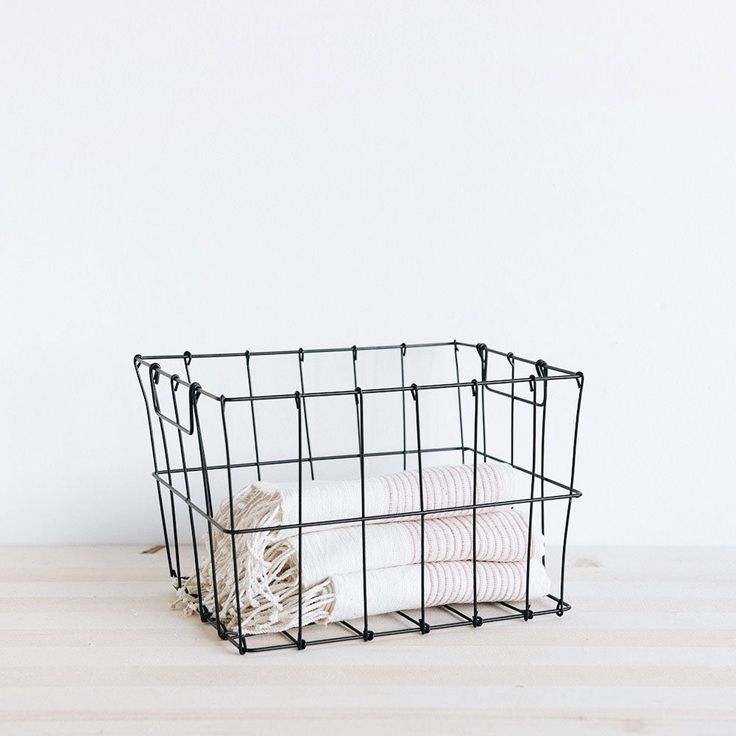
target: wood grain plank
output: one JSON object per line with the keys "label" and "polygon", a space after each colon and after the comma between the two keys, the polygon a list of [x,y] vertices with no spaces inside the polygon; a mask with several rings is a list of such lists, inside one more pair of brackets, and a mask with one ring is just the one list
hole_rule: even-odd
{"label": "wood grain plank", "polygon": [[552,616],[421,635],[309,648],[303,653],[291,651],[239,656],[231,645],[218,640],[213,630],[169,607],[174,596],[166,575],[165,552],[141,554],[142,548],[120,547],[4,548],[0,563],[0,733],[87,734],[243,733],[276,733],[298,727],[302,734],[400,732],[404,734],[488,733],[489,727],[521,734],[712,734],[736,734],[736,548],[595,548],[576,550],[569,559],[568,590],[575,609],[560,619]]}

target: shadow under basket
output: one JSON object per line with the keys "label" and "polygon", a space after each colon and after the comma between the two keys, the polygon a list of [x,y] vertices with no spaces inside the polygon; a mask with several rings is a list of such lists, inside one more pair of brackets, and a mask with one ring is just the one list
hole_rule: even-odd
{"label": "shadow under basket", "polygon": [[[299,618],[291,629],[270,633],[245,633],[240,623],[240,601],[236,596],[237,618],[225,618],[215,605],[212,611],[198,599],[189,607],[241,653],[296,648],[345,641],[367,641],[400,634],[427,634],[435,630],[517,619],[525,622],[541,615],[562,615],[572,608],[564,596],[566,552],[572,500],[582,495],[574,486],[576,451],[584,374],[473,343],[450,342],[221,353],[135,356],[134,365],[145,405],[169,575],[177,589],[198,590],[201,564],[212,554],[213,536],[233,542],[229,580],[239,580],[238,535],[260,533],[264,528],[240,528],[221,519],[232,518],[239,492],[255,481],[295,483],[300,517],[294,524],[267,527],[275,531],[290,528],[296,548],[301,549],[303,535],[338,524],[361,527],[363,616],[325,625],[302,622],[301,561],[298,590]],[[369,616],[365,536],[366,525],[408,519],[408,513],[366,514],[365,479],[406,470],[418,470],[419,506],[409,513],[421,524],[421,591],[414,608]],[[526,557],[525,589],[519,599],[486,603],[476,599],[476,516],[496,506],[518,509],[527,523],[526,538],[542,534],[546,543],[541,561],[551,582],[550,594],[530,600],[529,553]],[[472,514],[473,558],[473,602],[432,607],[426,604],[424,542],[426,516]],[[425,509],[422,479],[429,467],[465,464],[473,469],[473,503]],[[337,519],[303,520],[302,507],[309,504],[308,481],[355,479],[357,513]],[[524,476],[524,489],[513,498],[477,504],[475,481],[480,463],[506,462]]]}

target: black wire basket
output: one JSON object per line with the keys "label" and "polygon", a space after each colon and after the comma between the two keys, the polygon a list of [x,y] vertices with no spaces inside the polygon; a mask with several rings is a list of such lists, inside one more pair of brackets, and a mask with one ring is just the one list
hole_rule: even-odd
{"label": "black wire basket", "polygon": [[[239,580],[236,539],[263,530],[222,523],[217,508],[232,511],[237,492],[257,480],[296,482],[299,502],[299,520],[290,526],[301,551],[303,533],[335,524],[356,524],[362,526],[363,564],[363,617],[323,625],[305,624],[302,615],[301,562],[299,568],[298,619],[292,628],[279,632],[250,634],[243,632],[239,597],[235,622],[225,620],[217,605],[208,608],[200,598],[194,607],[202,622],[213,625],[221,639],[231,642],[241,653],[282,649],[301,649],[318,644],[343,641],[371,641],[379,637],[416,633],[516,619],[527,621],[541,615],[562,615],[572,607],[565,597],[565,563],[572,500],[582,495],[573,485],[584,374],[472,343],[450,342],[223,353],[135,356],[134,365],[145,404],[168,569],[176,589],[198,580],[201,563],[213,554],[213,535],[232,541],[232,579]],[[370,515],[365,512],[365,480],[373,475],[418,469],[420,507],[411,513],[422,523],[422,590],[414,609],[370,616],[366,602],[371,595],[365,563],[365,524],[396,519],[403,514]],[[528,556],[523,600],[479,602],[475,589],[476,511],[502,505],[524,508],[530,540],[533,530],[545,536],[546,549],[542,562],[554,585],[542,604],[530,601]],[[424,523],[427,515],[473,513],[473,603],[431,607],[426,604],[424,586]],[[422,478],[428,467],[454,462],[473,467],[474,478],[479,464],[499,461],[510,464],[529,480],[524,493],[512,499],[478,504],[474,488],[472,504],[424,509]],[[302,488],[307,480],[360,478],[361,513],[345,519],[302,520]],[[213,578],[215,601],[220,583]],[[208,391],[216,385],[223,393]]]}

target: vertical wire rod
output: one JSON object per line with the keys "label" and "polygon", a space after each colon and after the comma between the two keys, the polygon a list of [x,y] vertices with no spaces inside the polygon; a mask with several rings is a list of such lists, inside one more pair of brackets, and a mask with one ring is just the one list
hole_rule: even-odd
{"label": "vertical wire rod", "polygon": [[299,373],[301,392],[302,397],[301,401],[303,409],[303,419],[306,437],[307,449],[308,454],[311,480],[315,480],[311,445],[306,400],[304,396],[305,391],[303,374],[304,352],[303,348],[299,348],[298,354],[299,368]]}
{"label": "vertical wire rod", "polygon": [[421,585],[421,612],[420,623],[421,633],[425,634],[429,632],[429,626],[426,621],[425,607],[426,603],[425,584],[425,529],[424,496],[422,465],[421,440],[419,399],[419,390],[416,383],[411,385],[411,393],[415,403],[418,474],[419,482],[419,498],[421,515],[420,519]]}
{"label": "vertical wire rod", "polygon": [[[200,456],[206,507],[208,515],[213,517],[213,509],[206,456],[198,407],[198,393],[195,391],[193,399],[193,412]],[[208,517],[207,521],[211,568],[212,574],[212,583],[216,629],[221,639],[227,639],[225,626],[221,623],[217,579],[217,574],[214,555],[214,541],[212,523]]]}
{"label": "vertical wire rod", "polygon": [[364,440],[364,402],[361,389],[357,386],[355,396],[356,404],[359,414],[359,451],[361,502],[361,536],[362,570],[363,616],[363,630],[362,635],[365,642],[373,639],[373,632],[368,629],[367,584],[366,530],[365,487],[365,463]]}
{"label": "vertical wire rod", "polygon": [[[565,566],[568,536],[569,526],[571,511],[571,499],[568,499],[563,539],[561,562],[560,593],[557,611],[557,616],[562,616],[564,612],[564,598]],[[584,377],[582,373],[576,374],[578,389],[578,397],[575,418],[571,467],[570,488],[573,488],[575,471],[579,423],[581,404],[584,382]]]}
{"label": "vertical wire rod", "polygon": [[[487,449],[486,426],[485,395],[486,391],[481,391],[481,398],[482,430],[484,462],[487,462]],[[481,360],[481,379],[484,383],[487,379],[488,349],[484,343],[480,343],[476,346]]]}
{"label": "vertical wire rod", "polygon": [[[255,402],[250,400],[251,415],[253,434],[257,479],[261,481],[261,473],[259,451],[257,431],[255,411]],[[249,395],[252,399],[253,394],[252,385],[252,381],[250,363],[250,351],[246,350],[245,353],[246,367],[248,386]]]}
{"label": "vertical wire rod", "polygon": [[[201,578],[199,564],[199,558],[196,537],[196,532],[192,507],[188,505],[188,512],[196,579],[197,583],[197,596],[199,615],[203,621],[204,613],[202,605]],[[181,428],[177,428],[178,441],[182,466],[186,497],[188,501],[191,501],[191,490],[188,475],[188,471],[184,446],[183,435]],[[180,424],[180,417],[177,403],[174,399],[173,403],[176,422]],[[171,388],[172,396],[177,389],[178,383],[172,382]]]}
{"label": "vertical wire rod", "polygon": [[456,381],[458,384],[457,391],[458,409],[459,423],[461,454],[461,461],[463,465],[465,462],[465,452],[464,433],[463,422],[462,405],[460,383],[459,363],[458,356],[459,349],[457,341],[456,339],[453,344],[454,346],[454,357]]}
{"label": "vertical wire rod", "polygon": [[303,460],[302,425],[303,421],[302,416],[302,401],[300,392],[296,391],[295,394],[298,418],[298,530],[298,631],[296,644],[297,650],[302,650],[306,648],[306,643],[303,638],[303,609],[302,572],[302,539],[303,535],[302,520],[303,482]]}
{"label": "vertical wire rod", "polygon": [[402,408],[402,425],[403,447],[403,469],[407,470],[407,444],[406,421],[406,398],[404,389],[405,387],[405,367],[404,363],[406,354],[406,343],[402,343],[400,346],[401,382],[402,392],[401,390]]}
{"label": "vertical wire rod", "polygon": [[[540,451],[540,497],[542,500],[540,503],[540,526],[542,537],[544,537],[546,528],[545,521],[545,484],[544,480],[545,464],[546,425],[548,394],[548,386],[545,380],[542,386],[542,415],[541,428]],[[539,359],[536,363],[537,374],[541,377],[547,376],[547,363]],[[542,557],[542,565],[546,567],[546,550]]]}
{"label": "vertical wire rod", "polygon": [[[353,377],[354,391],[357,391],[358,387],[357,374],[357,362],[358,350],[356,346],[353,346],[351,350],[352,352],[352,369]],[[359,409],[356,402],[356,428],[359,439],[360,437],[360,426]]]}
{"label": "vertical wire rod", "polygon": [[[178,538],[178,531],[176,517],[176,512],[173,492],[169,489],[169,501],[172,523],[172,527],[176,568],[170,566],[170,576],[177,579],[177,588],[181,587],[181,576],[180,553]],[[166,469],[169,486],[173,485],[170,459],[164,423],[160,411],[156,411],[159,418],[159,425]],[[158,371],[161,367],[157,364],[153,364],[149,370],[152,394],[155,390],[155,385],[159,380],[159,375]],[[173,375],[170,379],[172,387],[178,380],[178,376]],[[174,391],[172,395],[176,404]]]}
{"label": "vertical wire rod", "polygon": [[515,391],[515,357],[513,353],[509,352],[506,357],[511,367],[511,386],[510,390],[511,396],[510,419],[510,464],[514,465],[515,424],[515,406],[516,402]]}
{"label": "vertical wire rod", "polygon": [[532,503],[534,496],[534,490],[536,471],[537,449],[537,382],[536,377],[532,375],[529,379],[534,401],[532,405],[532,458],[530,492],[529,515],[528,521],[527,540],[526,571],[525,600],[524,620],[530,620],[534,615],[530,609],[530,589],[531,549],[533,522],[534,503]]}
{"label": "vertical wire rod", "polygon": [[[220,402],[223,437],[227,470],[227,476],[229,511],[230,526],[231,530],[235,528],[234,512],[233,491],[230,457],[230,448],[227,428],[226,411],[226,403],[223,395]],[[242,630],[242,623],[241,602],[239,592],[239,575],[235,535],[230,533],[233,568],[237,623],[238,649],[240,654],[245,654],[245,640]]]}
{"label": "vertical wire rod", "polygon": [[[205,622],[207,618],[204,607],[202,603],[201,582],[201,578],[199,566],[199,555],[196,537],[196,526],[194,520],[193,510],[191,505],[189,505],[190,530],[192,539],[193,554],[196,571],[198,609],[201,621]],[[191,503],[191,491],[188,479],[184,447],[184,435],[180,427],[178,428],[180,451],[182,462],[182,466],[184,473],[187,501]],[[192,382],[190,367],[192,360],[192,355],[190,351],[184,351],[183,356],[184,367],[188,383],[196,388],[189,395],[190,403],[197,395],[197,389],[200,385]],[[177,424],[181,424],[179,416],[177,412],[176,418]],[[193,408],[191,414],[193,418]]]}
{"label": "vertical wire rod", "polygon": [[478,436],[478,388],[477,381],[473,381],[472,390],[472,394],[474,398],[474,434],[473,457],[473,486],[472,535],[473,555],[472,559],[473,565],[473,626],[478,628],[482,623],[482,619],[478,614],[477,582],[477,476]]}
{"label": "vertical wire rod", "polygon": [[[134,357],[134,366],[144,402],[149,432],[150,443],[154,468],[157,474],[159,470],[156,451],[152,420],[149,402],[140,373],[141,358],[139,354]],[[167,569],[170,574],[172,568],[169,541],[166,520],[164,511],[161,487],[160,481],[156,480],[157,495],[167,559]]]}

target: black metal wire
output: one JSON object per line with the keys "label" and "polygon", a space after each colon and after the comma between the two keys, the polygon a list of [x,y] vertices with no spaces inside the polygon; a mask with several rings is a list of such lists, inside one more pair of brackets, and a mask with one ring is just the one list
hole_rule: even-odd
{"label": "black metal wire", "polygon": [[[191,505],[187,506],[193,550],[194,565],[197,587],[197,593],[198,607],[201,620],[204,615],[202,606],[201,583],[200,569],[193,509]],[[181,429],[177,429],[177,435],[183,472],[183,476],[185,487],[186,499],[191,502],[191,495],[187,465],[185,448]],[[174,396],[177,389],[177,384],[172,381],[171,386],[173,407],[174,407],[176,421],[179,422],[179,415],[178,406]],[[185,362],[185,368],[188,374],[188,364]]]}
{"label": "black metal wire", "polygon": [[[175,504],[186,505],[192,544],[200,619],[216,628],[220,638],[233,644],[240,653],[290,649],[341,641],[370,641],[378,637],[462,626],[478,627],[485,623],[553,614],[562,615],[572,607],[564,598],[566,556],[572,501],[582,495],[574,486],[583,374],[487,347],[484,343],[466,343],[455,340],[443,342],[268,351],[245,351],[241,353],[190,353],[134,357],[134,368],[144,400],[168,569],[178,587],[184,584]],[[362,615],[360,624],[343,621],[336,625],[345,629],[344,635],[305,638],[302,579],[302,535],[308,531],[343,523],[361,525]],[[280,632],[286,643],[260,645],[261,636],[243,633],[236,535],[296,530],[298,558],[298,618],[296,630]],[[417,616],[404,610],[393,614],[411,625],[383,630],[370,623],[365,527],[369,523],[419,516],[421,592]],[[527,537],[526,574],[523,603],[482,604],[478,600],[477,559],[477,511],[491,508],[529,505]],[[430,623],[427,619],[425,525],[426,514],[472,513],[473,602],[469,614],[452,604],[440,607],[455,621]],[[298,517],[296,523],[236,529],[234,512],[235,494],[233,470],[254,468],[259,481],[269,467],[296,465],[298,489]],[[309,463],[310,477],[315,479],[315,462],[357,458],[360,470],[361,507],[359,516],[305,522],[303,518],[304,462]],[[531,540],[535,522],[534,507],[540,505],[539,521],[542,535],[548,532],[549,522],[544,510],[547,502],[566,502],[558,596],[546,596],[555,606],[532,611],[530,597]],[[416,455],[419,478],[419,508],[400,513],[366,514],[366,458],[399,458],[405,470],[409,455]],[[356,405],[357,453],[313,455],[306,399],[353,395]],[[459,452],[463,463],[468,452],[473,456],[473,484],[471,504],[437,508],[425,508],[423,472],[424,458],[442,452]],[[551,388],[559,383],[577,387],[569,482],[548,477],[545,464],[548,401]],[[255,404],[286,400],[295,400],[297,413],[297,457],[262,458],[259,446]],[[366,395],[399,393],[402,400],[402,448],[366,452],[364,411]],[[453,447],[422,447],[420,397],[424,392],[451,390],[457,393],[459,444]],[[477,503],[477,466],[480,459],[507,462],[530,477],[528,497],[484,503]],[[245,358],[248,394],[232,396],[216,395],[191,379],[192,360]],[[350,353],[353,363],[353,389],[306,392],[303,367],[305,355],[321,353]],[[289,394],[254,395],[251,362],[255,356],[295,356],[299,359],[299,390]],[[407,385],[405,360],[408,350],[453,350],[454,380],[444,383]],[[399,354],[401,385],[372,388],[358,386],[357,362],[360,351],[396,350]],[[236,597],[234,631],[222,621],[213,541],[215,533],[229,535]],[[509,457],[488,448],[486,394],[506,399],[510,402]],[[207,429],[200,418],[199,400],[218,401],[225,463],[208,463],[206,450]],[[253,461],[236,459],[246,449],[232,443],[228,426],[228,406],[236,407],[247,402],[253,434]],[[195,520],[195,513],[206,522],[212,578],[214,611],[203,605]],[[517,464],[515,446],[517,404],[531,411],[531,468]],[[229,512],[225,525],[215,518],[212,486],[216,473],[225,471],[224,489]],[[479,377],[460,381],[459,352],[472,349],[480,357]],[[488,354],[507,358],[511,378],[488,378]],[[473,447],[465,445],[463,393],[467,388],[472,399]],[[417,449],[407,448],[406,393],[413,399]],[[159,394],[160,379],[168,379],[172,411],[163,410]],[[162,368],[159,361],[183,361],[187,380]],[[193,499],[190,478],[201,473],[204,505]],[[167,433],[173,432],[179,449],[180,467],[172,466]],[[516,363],[534,366],[537,373],[526,378],[516,378]],[[200,464],[188,462],[186,452],[188,441],[194,442]],[[163,492],[169,491],[170,524],[164,509]],[[528,384],[532,398],[519,394],[518,385]],[[153,421],[157,424],[162,455],[157,452]],[[483,615],[480,606],[504,613]],[[185,392],[178,389],[186,388],[186,410],[179,408]],[[148,369],[148,382],[142,381],[141,368]],[[548,493],[550,485],[561,492]],[[539,426],[536,412],[542,412]]]}
{"label": "black metal wire", "polygon": [[530,499],[528,519],[526,566],[525,601],[524,620],[528,620],[533,617],[533,613],[530,608],[530,576],[531,554],[531,547],[533,528],[533,518],[534,504],[530,502],[534,501],[535,480],[537,456],[537,382],[535,376],[530,376],[529,381],[534,397],[534,405],[532,408],[532,453],[530,485]]}
{"label": "black metal wire", "polygon": [[515,356],[510,351],[506,356],[511,368],[511,373],[510,396],[511,400],[510,405],[510,464],[514,466],[514,450],[515,428],[515,407],[516,403],[515,380]]}
{"label": "black metal wire", "polygon": [[303,406],[301,396],[299,390],[295,394],[298,418],[298,454],[299,458],[298,469],[298,632],[295,644],[298,650],[302,650],[306,647],[306,643],[303,637],[303,599],[302,566],[303,527],[302,523],[303,501],[303,459],[302,442]]}
{"label": "black metal wire", "polygon": [[216,629],[220,638],[227,638],[227,632],[220,619],[220,610],[218,593],[217,576],[214,554],[213,531],[214,517],[204,443],[198,408],[197,393],[192,403],[197,436],[197,441],[199,449],[207,514],[207,525],[211,568],[213,588],[214,610]]}
{"label": "black metal wire", "polygon": [[358,428],[359,444],[359,453],[361,504],[361,540],[363,615],[363,639],[368,641],[373,639],[373,632],[369,630],[368,619],[367,586],[366,528],[365,491],[365,463],[364,440],[364,406],[361,388],[356,387],[355,394],[356,403],[359,413],[359,424]]}
{"label": "black metal wire", "polygon": [[[255,402],[251,401],[250,403],[253,437],[255,460],[255,465],[257,473],[257,479],[261,481],[261,475],[260,460],[257,431],[255,409]],[[253,398],[252,381],[250,362],[250,353],[246,349],[245,356],[249,397]]]}
{"label": "black metal wire", "polygon": [[415,406],[417,457],[418,470],[420,514],[420,547],[421,563],[420,567],[421,581],[421,616],[418,623],[422,634],[429,633],[429,626],[426,622],[426,616],[425,611],[426,603],[425,580],[425,518],[424,495],[423,472],[421,442],[420,407],[419,406],[419,389],[416,384],[412,384],[411,389],[411,393]]}
{"label": "black metal wire", "polygon": [[[315,479],[310,436],[309,432],[309,428],[307,408],[307,404],[306,399],[302,398],[302,408],[307,447],[309,462],[311,480]],[[305,356],[304,350],[300,348],[298,352],[300,386],[302,397],[305,393],[303,372],[304,354]]]}
{"label": "black metal wire", "polygon": [[[250,395],[224,396],[225,402],[255,402],[293,399],[293,393],[251,396]],[[467,387],[471,385],[470,381],[457,383],[453,382],[438,384],[427,384],[418,386],[422,391],[452,389]],[[353,396],[354,389],[316,392],[304,392],[303,398]],[[527,378],[516,378],[512,379],[498,379],[482,381],[478,381],[478,384],[486,388],[498,385],[509,385],[528,382]],[[410,392],[412,387],[402,386],[363,389],[365,394],[374,394]],[[538,380],[543,381],[577,380],[577,374],[566,373],[557,375],[549,375]],[[197,384],[197,398],[206,397],[216,402],[220,401],[223,396],[210,393]],[[171,378],[173,376],[161,368],[157,369],[161,377]],[[191,388],[191,383],[179,379],[179,383],[183,386]],[[141,358],[140,365],[147,366],[152,365]],[[531,404],[531,401],[527,400],[523,403]],[[516,401],[521,401],[520,397],[516,397]]]}
{"label": "black metal wire", "polygon": [[[560,584],[560,591],[557,614],[562,617],[564,609],[564,597],[565,567],[568,536],[571,508],[571,498],[567,504],[561,559]],[[575,418],[572,454],[570,488],[573,487],[576,463],[577,445],[580,413],[584,380],[584,375],[579,371],[576,375],[578,388],[577,406]]]}
{"label": "black metal wire", "polygon": [[[458,356],[459,348],[456,340],[454,343],[454,355],[455,373],[456,381],[458,385],[457,392],[458,411],[459,421],[460,444],[462,448],[461,455],[461,461],[463,465],[465,462],[465,449],[462,406],[460,383],[460,377]],[[477,385],[473,390],[477,391]]]}
{"label": "black metal wire", "polygon": [[[354,391],[357,392],[358,388],[357,367],[357,353],[358,351],[357,346],[353,346],[352,351],[352,367]],[[356,424],[359,448],[360,446],[360,441],[361,433],[360,422],[359,407],[356,402]]]}
{"label": "black metal wire", "polygon": [[[305,354],[313,354],[352,352],[354,347],[359,351],[394,350],[404,346],[408,349],[433,348],[458,345],[464,347],[477,348],[478,343],[470,343],[453,340],[454,341],[405,344],[407,343],[375,346],[358,346],[327,348],[303,349]],[[245,357],[245,352],[230,352],[228,353],[211,353],[189,354],[192,358],[205,359],[236,357],[240,358]],[[300,349],[268,351],[250,351],[251,357],[298,355]],[[182,359],[185,353],[179,354],[137,356],[143,361]],[[549,370],[573,376],[577,375],[577,372],[549,365]],[[516,355],[516,360],[532,365],[536,364],[536,359],[524,358]],[[488,352],[502,357],[509,353],[499,350],[487,348]]]}
{"label": "black metal wire", "polygon": [[401,386],[402,390],[401,394],[402,404],[402,426],[403,448],[403,470],[407,470],[407,446],[406,423],[406,395],[404,390],[405,388],[405,370],[404,361],[406,354],[407,347],[405,343],[403,343],[399,346],[401,365]]}
{"label": "black metal wire", "polygon": [[[180,431],[186,431],[177,421],[165,417],[159,408],[157,395],[155,387],[159,380],[156,363],[149,367],[149,376],[154,409],[158,417],[167,475],[169,484],[172,484],[171,469],[167,440],[164,428],[164,420],[174,426]],[[181,571],[176,514],[174,495],[170,491],[170,506],[176,565],[176,569],[170,568],[170,576],[177,578],[177,587],[181,587]],[[171,390],[176,408],[176,400],[174,387],[176,383],[176,376],[171,377]]]}
{"label": "black metal wire", "polygon": [[[266,525],[257,527],[232,529],[224,527],[215,520],[213,516],[193,503],[187,501],[186,496],[162,479],[159,474],[153,473],[154,477],[183,501],[201,514],[203,518],[209,521],[213,527],[224,534],[249,534],[258,532],[279,531],[302,528],[306,529],[341,524],[355,524],[360,523],[363,517],[359,516],[299,523],[272,525]],[[418,515],[450,513],[456,511],[470,511],[474,508],[479,509],[487,509],[504,506],[512,506],[533,503],[538,503],[543,500],[539,497],[531,499],[527,497],[522,498],[475,504],[458,505],[449,507],[426,509],[422,512],[416,510],[412,511],[370,515],[365,516],[366,522],[377,521],[389,521]],[[582,497],[581,491],[573,490],[569,493],[545,497],[544,501],[564,500]],[[473,448],[465,448],[471,453]]]}
{"label": "black metal wire", "polygon": [[[479,343],[476,347],[480,357],[481,363],[481,382],[487,382],[488,348],[484,343]],[[487,462],[486,421],[485,398],[485,391],[481,391],[481,398],[482,429],[483,445],[483,450],[484,462]]]}
{"label": "black metal wire", "polygon": [[[236,549],[236,540],[235,535],[230,535],[232,558],[234,575],[234,579],[238,645],[241,654],[245,653],[246,645],[242,629],[241,601],[239,590],[239,568]],[[221,404],[221,415],[224,445],[227,465],[227,484],[229,507],[230,524],[231,528],[235,528],[232,475],[230,467],[230,447],[227,428],[226,413],[226,404],[223,397]]]}
{"label": "black metal wire", "polygon": [[[548,402],[547,385],[545,382],[542,386],[543,395],[542,404],[541,442],[540,453],[540,496],[543,500],[545,496],[544,478],[545,468],[546,426]],[[540,503],[540,511],[541,533],[544,537],[546,531],[545,516],[545,503]],[[536,365],[537,375],[541,377],[547,373],[547,367],[545,361],[539,360]],[[542,565],[546,567],[546,551],[542,556]]]}
{"label": "black metal wire", "polygon": [[[140,368],[143,362],[140,355],[136,355],[133,360],[137,379],[143,396],[148,426],[150,443],[155,473],[157,473],[158,467],[158,463],[150,408],[149,403],[140,374]],[[170,572],[172,568],[171,556],[168,533],[164,509],[160,482],[156,479],[157,494],[167,559],[167,566]]]}
{"label": "black metal wire", "polygon": [[474,425],[473,462],[473,488],[472,533],[472,552],[473,574],[473,620],[476,626],[479,625],[477,590],[477,486],[478,432],[478,396],[479,392],[477,382],[472,386],[473,404]]}

